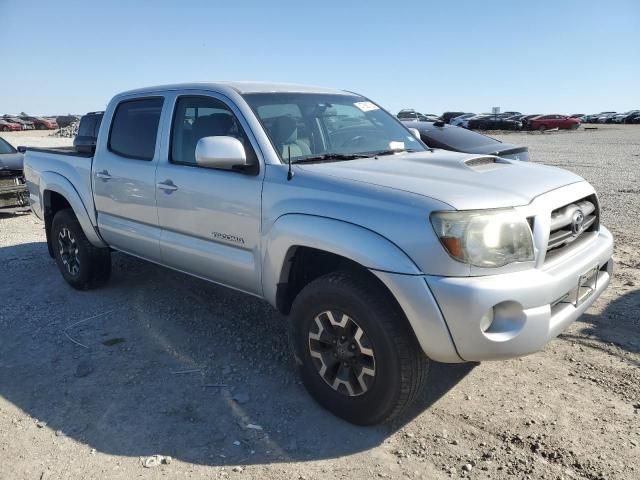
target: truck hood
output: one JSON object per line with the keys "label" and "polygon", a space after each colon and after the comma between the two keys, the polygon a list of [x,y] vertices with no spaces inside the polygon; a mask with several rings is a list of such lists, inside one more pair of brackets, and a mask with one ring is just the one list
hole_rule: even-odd
{"label": "truck hood", "polygon": [[584,181],[581,177],[563,169],[483,155],[464,154],[439,150],[413,153],[402,153],[380,157],[328,163],[302,164],[297,166],[302,170],[409,192],[429,197],[448,204],[458,210],[497,208],[525,205],[541,194],[573,183]]}

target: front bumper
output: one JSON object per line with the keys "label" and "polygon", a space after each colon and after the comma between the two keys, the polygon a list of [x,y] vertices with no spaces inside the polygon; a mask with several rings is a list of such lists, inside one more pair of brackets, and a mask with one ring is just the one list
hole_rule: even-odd
{"label": "front bumper", "polygon": [[[601,226],[597,236],[561,259],[539,267],[517,272],[496,275],[469,277],[446,277],[423,275],[407,275],[378,271],[372,271],[389,289],[403,310],[422,349],[429,358],[440,362],[451,363],[505,359],[527,355],[539,351],[585,312],[608,286],[613,270],[613,237],[607,229]],[[573,302],[581,276],[594,269],[598,272],[585,284],[592,293],[579,303]],[[483,316],[495,306],[495,322],[483,332],[481,324]]]}
{"label": "front bumper", "polygon": [[[548,267],[535,268],[524,271],[499,275],[476,277],[445,277],[427,276],[426,279],[445,320],[458,353],[463,360],[472,361],[502,359],[526,355],[541,350],[547,342],[559,334],[586,311],[607,287],[613,272],[613,237],[606,228],[601,227],[597,237],[558,262],[554,262]],[[495,318],[493,324],[484,331],[481,327],[482,317],[493,309]],[[582,289],[578,290],[580,277],[595,268],[597,273],[584,283]],[[579,302],[575,301],[579,292],[591,292]]]}

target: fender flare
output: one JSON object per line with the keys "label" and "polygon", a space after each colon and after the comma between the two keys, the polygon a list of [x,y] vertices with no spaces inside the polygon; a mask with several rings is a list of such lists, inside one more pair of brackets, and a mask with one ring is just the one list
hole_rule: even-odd
{"label": "fender flare", "polygon": [[263,297],[275,307],[278,283],[286,282],[287,263],[296,247],[307,247],[321,250],[348,258],[368,269],[410,275],[420,275],[422,272],[402,249],[385,237],[364,227],[347,222],[326,217],[304,214],[285,214],[277,219],[266,234],[263,245],[262,277]]}
{"label": "fender flare", "polygon": [[97,247],[104,248],[108,246],[101,238],[96,230],[89,214],[79,194],[71,182],[63,176],[55,172],[47,171],[41,173],[40,180],[41,203],[44,210],[44,200],[45,192],[49,191],[58,193],[64,197],[70,205],[85,235],[91,244]]}

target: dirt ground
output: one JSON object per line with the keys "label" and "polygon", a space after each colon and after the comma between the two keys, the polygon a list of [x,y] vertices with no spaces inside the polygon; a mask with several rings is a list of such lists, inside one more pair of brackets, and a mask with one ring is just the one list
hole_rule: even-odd
{"label": "dirt ground", "polygon": [[[640,201],[640,126],[600,126],[599,130],[540,134],[512,133],[499,136],[507,142],[529,145],[532,160],[574,170],[596,186],[603,206],[603,222],[614,232],[616,269],[611,287],[579,321],[537,354],[509,361],[456,365],[432,364],[429,389],[412,411],[394,424],[367,428],[351,426],[321,409],[301,387],[287,348],[284,319],[263,301],[116,253],[113,276],[106,288],[82,293],[67,287],[46,251],[43,225],[27,214],[0,214],[0,478],[4,479],[191,478],[320,479],[328,478],[517,479],[640,479]],[[51,145],[50,138],[31,133],[1,134],[15,144]],[[142,462],[154,453],[173,457],[170,463],[146,469]],[[55,139],[58,146],[70,139]]]}

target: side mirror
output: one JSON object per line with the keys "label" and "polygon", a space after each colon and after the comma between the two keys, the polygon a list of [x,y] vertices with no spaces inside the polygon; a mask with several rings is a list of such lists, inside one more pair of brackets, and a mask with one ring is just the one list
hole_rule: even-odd
{"label": "side mirror", "polygon": [[227,170],[242,169],[248,166],[247,162],[246,153],[243,145],[238,139],[228,136],[211,136],[201,138],[197,143],[195,152],[196,164],[201,167]]}
{"label": "side mirror", "polygon": [[24,154],[26,152],[27,148],[28,147],[22,146],[18,146],[17,149],[17,151]]}
{"label": "side mirror", "polygon": [[408,128],[408,129],[412,134],[415,137],[420,140],[421,138],[419,130],[415,128]]}

